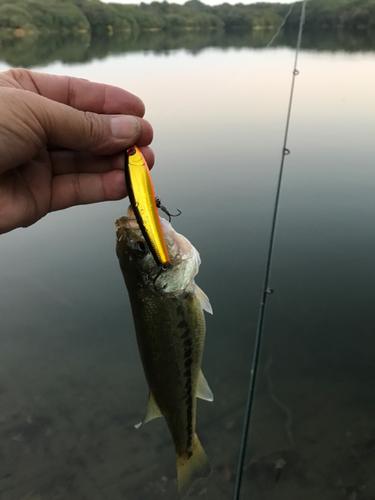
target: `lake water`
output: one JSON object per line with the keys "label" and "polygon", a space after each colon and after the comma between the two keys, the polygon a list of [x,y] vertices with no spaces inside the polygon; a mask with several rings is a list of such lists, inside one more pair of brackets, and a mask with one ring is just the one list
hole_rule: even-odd
{"label": "lake water", "polygon": [[[375,312],[374,301],[375,273],[375,137],[375,48],[355,51],[353,37],[343,38],[329,51],[307,36],[308,44],[301,50],[288,145],[292,153],[286,158],[271,277],[274,293],[268,301],[257,388],[249,438],[242,498],[254,500],[363,500],[375,498],[375,395]],[[164,421],[160,418],[136,432],[133,425],[141,420],[146,409],[147,389],[138,354],[127,293],[115,254],[115,218],[125,214],[129,202],[125,200],[55,212],[28,229],[20,229],[0,237],[0,495],[2,500],[99,500],[176,499],[175,451]],[[179,207],[183,214],[172,222],[175,228],[189,238],[201,253],[202,265],[196,281],[210,298],[215,314],[207,319],[207,336],[203,369],[216,398],[213,403],[199,402],[197,432],[215,469],[210,478],[199,483],[189,498],[228,499],[232,497],[278,171],[280,162],[295,51],[285,43],[266,49],[227,41],[196,50],[180,48],[151,50],[148,45],[128,51],[95,55],[68,64],[57,61],[33,66],[35,70],[81,77],[121,86],[141,97],[146,104],[146,117],[154,126],[156,163],[152,173],[156,192],[172,212]]]}

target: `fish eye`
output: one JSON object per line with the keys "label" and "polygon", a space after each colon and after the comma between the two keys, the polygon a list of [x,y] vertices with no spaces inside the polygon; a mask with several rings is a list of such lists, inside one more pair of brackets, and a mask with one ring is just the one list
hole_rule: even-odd
{"label": "fish eye", "polygon": [[135,148],[133,147],[132,147],[127,150],[127,154],[130,156],[134,155],[136,152]]}
{"label": "fish eye", "polygon": [[134,242],[134,250],[138,253],[142,255],[146,253],[147,249],[145,242],[141,240],[138,240]]}

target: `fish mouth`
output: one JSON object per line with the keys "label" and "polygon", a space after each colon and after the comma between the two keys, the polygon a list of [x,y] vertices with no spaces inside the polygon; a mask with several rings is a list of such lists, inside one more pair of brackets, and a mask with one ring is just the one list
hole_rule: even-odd
{"label": "fish mouth", "polygon": [[117,219],[115,223],[115,227],[118,229],[140,229],[139,225],[135,216],[134,213],[133,209],[131,205],[129,205],[126,216],[123,216]]}
{"label": "fish mouth", "polygon": [[124,216],[119,218],[118,218],[115,223],[116,228],[119,229],[136,229],[134,230],[140,229],[137,221],[135,217],[130,217]]}

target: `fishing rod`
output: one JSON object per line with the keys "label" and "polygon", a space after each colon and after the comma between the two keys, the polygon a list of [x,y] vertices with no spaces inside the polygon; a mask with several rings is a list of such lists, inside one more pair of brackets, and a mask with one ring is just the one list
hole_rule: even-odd
{"label": "fishing rod", "polygon": [[[255,389],[256,379],[258,371],[261,344],[263,333],[264,321],[266,305],[268,296],[273,292],[269,285],[274,243],[282,180],[284,168],[285,157],[291,153],[287,147],[287,143],[294,91],[295,79],[299,72],[297,68],[298,59],[302,38],[307,0],[303,0],[302,2],[294,63],[287,114],[283,145],[275,198],[268,249],[264,279],[264,283],[258,316],[258,320],[255,339],[254,350],[250,374],[249,386],[244,419],[236,477],[233,500],[239,500],[243,478],[244,464],[247,447],[249,429],[252,411]],[[269,47],[275,38],[274,36],[267,47]],[[287,15],[291,13],[293,3]],[[285,17],[283,24],[285,24],[286,19]]]}

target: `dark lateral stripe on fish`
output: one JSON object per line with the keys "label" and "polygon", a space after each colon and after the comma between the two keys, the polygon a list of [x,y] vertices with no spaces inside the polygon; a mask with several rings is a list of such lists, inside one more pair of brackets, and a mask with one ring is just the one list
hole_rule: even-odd
{"label": "dark lateral stripe on fish", "polygon": [[[186,369],[183,375],[186,377],[185,388],[186,399],[187,409],[186,407],[187,415],[187,424],[186,428],[187,436],[187,441],[186,445],[188,457],[189,459],[192,455],[193,431],[193,414],[192,416],[193,408],[192,381],[192,377],[191,368],[193,360],[192,359],[192,340],[189,335],[191,330],[187,329],[181,337],[186,338],[184,342],[184,354],[185,362],[184,364]],[[185,321],[181,321],[178,326],[182,326],[182,323],[186,323],[186,326],[188,326]]]}
{"label": "dark lateral stripe on fish", "polygon": [[190,392],[190,400],[187,406],[187,425],[186,429],[187,433],[187,443],[188,457],[191,452],[191,450],[193,437],[192,420],[192,395]]}
{"label": "dark lateral stripe on fish", "polygon": [[184,309],[181,305],[177,307],[176,310],[177,314],[181,315],[179,316],[184,316]]}
{"label": "dark lateral stripe on fish", "polygon": [[181,335],[181,339],[185,339],[189,337],[190,333],[190,330],[188,329]]}
{"label": "dark lateral stripe on fish", "polygon": [[191,344],[190,345],[185,351],[185,355],[187,358],[191,358],[192,353],[192,349]]}

